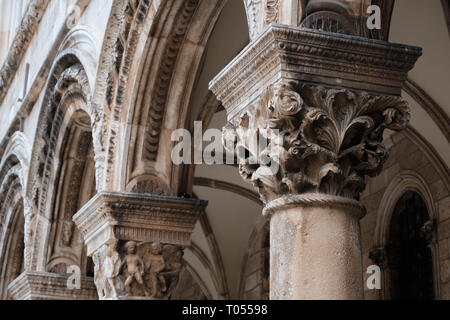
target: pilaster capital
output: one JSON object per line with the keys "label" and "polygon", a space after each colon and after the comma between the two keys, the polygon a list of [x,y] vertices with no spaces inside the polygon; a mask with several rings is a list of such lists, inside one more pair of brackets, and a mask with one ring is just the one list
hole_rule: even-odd
{"label": "pilaster capital", "polygon": [[77,213],[73,219],[81,233],[87,246],[88,255],[92,256],[95,266],[95,282],[100,299],[165,299],[169,298],[178,280],[179,273],[183,265],[182,258],[184,248],[190,245],[190,239],[198,218],[203,214],[208,201],[154,195],[119,192],[100,192]]}

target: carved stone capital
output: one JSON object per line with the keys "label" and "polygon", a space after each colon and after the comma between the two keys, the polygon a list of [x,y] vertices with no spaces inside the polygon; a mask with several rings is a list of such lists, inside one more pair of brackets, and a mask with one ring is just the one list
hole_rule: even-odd
{"label": "carved stone capital", "polygon": [[88,277],[80,276],[79,288],[71,288],[68,285],[70,274],[65,275],[52,273],[31,271],[25,271],[16,279],[8,287],[11,297],[15,300],[96,300],[98,299],[93,279]]}
{"label": "carved stone capital", "polygon": [[[370,40],[353,36],[334,34],[272,24],[263,34],[246,48],[210,83],[210,88],[226,108],[229,123],[224,129],[225,146],[240,151],[240,174],[260,191],[262,200],[266,203],[285,196],[307,193],[317,193],[356,199],[365,186],[365,176],[375,176],[380,172],[388,154],[382,143],[384,129],[399,130],[404,129],[410,118],[407,103],[400,97],[401,89],[409,71],[421,53],[419,48]],[[254,140],[266,142],[261,144]]]}
{"label": "carved stone capital", "polygon": [[177,276],[181,265],[182,249],[190,245],[190,238],[198,218],[203,214],[208,201],[144,194],[113,192],[100,192],[77,213],[73,219],[81,233],[87,246],[88,255],[92,256],[95,266],[95,281],[100,299],[164,299],[170,297],[173,287],[177,282]]}

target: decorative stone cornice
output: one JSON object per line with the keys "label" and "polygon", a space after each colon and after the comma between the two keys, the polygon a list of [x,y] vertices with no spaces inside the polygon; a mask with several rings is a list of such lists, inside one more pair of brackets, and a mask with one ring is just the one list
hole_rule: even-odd
{"label": "decorative stone cornice", "polygon": [[408,46],[341,34],[329,33],[276,24],[270,24],[263,33],[243,50],[236,58],[211,81],[210,88],[227,109],[229,119],[235,117],[244,107],[243,100],[248,99],[254,99],[260,89],[281,79],[294,79],[306,83],[320,84],[327,86],[369,91],[381,94],[394,95],[400,95],[403,84],[406,79],[406,75],[421,54],[421,48]]}
{"label": "decorative stone cornice", "polygon": [[88,277],[80,277],[80,289],[69,289],[67,284],[70,276],[70,274],[58,274],[42,272],[26,271],[16,279],[8,286],[11,296],[15,300],[98,300],[97,291],[93,279]]}
{"label": "decorative stone cornice", "polygon": [[0,103],[2,102],[11,83],[29,44],[31,41],[39,25],[41,19],[50,1],[48,0],[32,0],[29,5],[20,25],[17,31],[6,59],[0,71]]}
{"label": "decorative stone cornice", "polygon": [[142,242],[160,241],[169,244],[184,246],[189,246],[191,234],[198,219],[207,205],[207,201],[192,199],[185,199],[173,197],[142,194],[115,192],[100,192],[92,199],[75,215],[73,219],[84,238],[88,248],[88,256],[105,244],[115,244],[120,240],[130,240]]}

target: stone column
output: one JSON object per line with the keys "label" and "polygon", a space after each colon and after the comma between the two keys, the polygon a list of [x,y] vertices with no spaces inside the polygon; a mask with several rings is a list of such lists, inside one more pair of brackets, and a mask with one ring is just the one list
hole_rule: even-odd
{"label": "stone column", "polygon": [[271,202],[265,210],[271,213],[270,227],[271,241],[271,268],[272,272],[270,281],[271,299],[309,299],[361,299],[363,295],[363,287],[359,220],[363,215],[364,210],[358,202],[340,197],[317,194],[306,194],[281,198]]}
{"label": "stone column", "polygon": [[421,53],[419,48],[381,42],[358,37],[272,24],[255,40],[250,44],[210,83],[210,88],[226,108],[229,123],[224,129],[224,140],[228,149],[237,150],[240,155],[239,169],[243,178],[254,185],[266,205],[263,213],[271,216],[271,299],[363,299],[362,269],[359,220],[366,212],[358,201],[360,192],[364,190],[366,177],[379,174],[388,154],[382,143],[384,129],[402,130],[409,122],[409,112],[406,102],[399,96],[407,74]]}
{"label": "stone column", "polygon": [[139,300],[168,299],[178,282],[179,274],[183,266],[182,256],[184,248],[190,245],[190,238],[198,218],[204,213],[207,202],[199,200],[142,194],[118,192],[100,192],[81,209],[73,218],[84,239],[87,249],[88,255],[92,256],[95,266],[95,276],[94,280],[100,299],[105,300],[121,299],[126,300]]}

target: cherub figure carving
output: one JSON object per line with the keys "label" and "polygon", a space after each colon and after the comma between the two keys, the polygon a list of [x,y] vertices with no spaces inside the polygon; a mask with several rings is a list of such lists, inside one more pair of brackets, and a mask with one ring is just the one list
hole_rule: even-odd
{"label": "cherub figure carving", "polygon": [[68,221],[64,221],[62,226],[62,230],[61,245],[66,247],[70,247],[72,241],[73,231],[73,227],[74,229],[73,223],[72,223]]}
{"label": "cherub figure carving", "polygon": [[164,258],[162,254],[162,246],[160,242],[152,243],[147,261],[146,260],[149,270],[150,278],[152,286],[152,298],[159,296],[163,291],[164,293],[167,289],[165,277],[160,273],[165,269],[166,265]]}
{"label": "cherub figure carving", "polygon": [[143,260],[136,254],[136,250],[137,244],[133,241],[129,241],[124,245],[125,251],[126,249],[127,254],[120,268],[121,271],[125,265],[127,268],[127,274],[125,282],[125,289],[128,295],[131,295],[131,286],[135,280],[139,284],[143,287],[146,296],[149,296],[150,294],[144,282],[142,277],[144,274],[144,270],[145,266]]}
{"label": "cherub figure carving", "polygon": [[[116,251],[109,247],[106,248],[103,270],[103,290],[105,291],[109,284],[110,289],[110,293],[109,297],[113,298],[117,297],[117,291],[115,285],[115,279],[119,274],[121,266],[121,261],[119,255]],[[108,296],[105,293],[104,297]]]}
{"label": "cherub figure carving", "polygon": [[94,264],[94,282],[96,286],[98,293],[100,299],[103,299],[105,296],[105,291],[103,275],[103,271],[100,265],[100,259],[101,261],[100,257],[99,259],[100,253],[95,253],[92,257]]}

